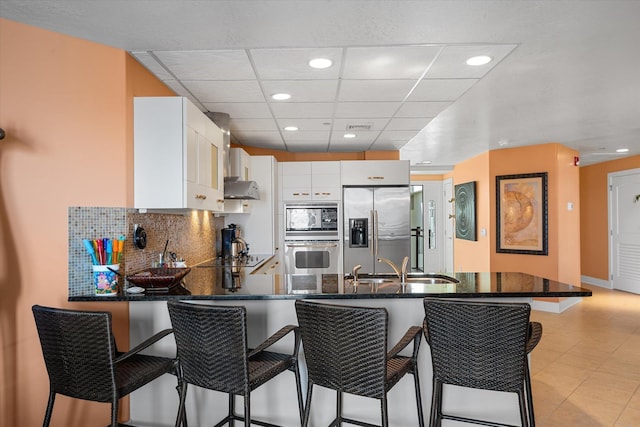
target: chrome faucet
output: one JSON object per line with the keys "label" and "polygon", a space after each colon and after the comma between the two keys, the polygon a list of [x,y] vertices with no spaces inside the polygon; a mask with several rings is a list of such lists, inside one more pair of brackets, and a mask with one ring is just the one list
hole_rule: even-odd
{"label": "chrome faucet", "polygon": [[408,277],[407,268],[409,257],[405,256],[403,259],[401,269],[398,269],[394,262],[386,258],[378,257],[378,262],[384,262],[390,266],[394,271],[400,280],[402,284],[406,283],[407,277]]}
{"label": "chrome faucet", "polygon": [[354,266],[352,270],[353,281],[352,283],[354,286],[358,284],[358,272],[361,268],[362,266],[358,264],[359,265]]}

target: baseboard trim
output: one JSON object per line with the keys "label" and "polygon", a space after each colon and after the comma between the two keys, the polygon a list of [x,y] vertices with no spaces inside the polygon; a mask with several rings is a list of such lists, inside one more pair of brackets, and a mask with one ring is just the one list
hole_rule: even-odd
{"label": "baseboard trim", "polygon": [[538,300],[535,299],[531,301],[531,308],[535,310],[554,313],[561,313],[573,306],[581,302],[582,297],[569,297],[556,302],[550,302]]}
{"label": "baseboard trim", "polygon": [[600,279],[591,277],[589,276],[581,276],[581,282],[592,285],[600,287],[607,289],[613,289],[610,281]]}

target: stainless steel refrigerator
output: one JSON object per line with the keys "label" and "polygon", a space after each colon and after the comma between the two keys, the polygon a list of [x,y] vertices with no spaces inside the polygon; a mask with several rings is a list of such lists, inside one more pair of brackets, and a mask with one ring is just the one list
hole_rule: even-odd
{"label": "stainless steel refrigerator", "polygon": [[343,211],[344,231],[343,235],[344,269],[345,273],[350,273],[355,265],[361,265],[360,274],[369,273],[393,273],[393,269],[386,263],[376,262],[379,257],[387,258],[401,268],[403,258],[410,255],[410,189],[407,185],[400,187],[343,187]]}

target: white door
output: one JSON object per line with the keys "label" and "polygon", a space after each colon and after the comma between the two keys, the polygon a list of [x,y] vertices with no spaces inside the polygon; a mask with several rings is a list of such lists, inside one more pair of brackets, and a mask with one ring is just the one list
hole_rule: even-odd
{"label": "white door", "polygon": [[453,224],[455,211],[454,206],[453,185],[451,177],[450,179],[445,180],[443,186],[444,190],[443,194],[444,198],[443,202],[444,210],[444,217],[443,221],[444,227],[445,251],[444,252],[444,264],[446,272],[454,272],[454,226]]}
{"label": "white door", "polygon": [[610,230],[609,263],[610,277],[612,288],[640,294],[640,168],[609,174],[609,205],[610,209],[609,222]]}

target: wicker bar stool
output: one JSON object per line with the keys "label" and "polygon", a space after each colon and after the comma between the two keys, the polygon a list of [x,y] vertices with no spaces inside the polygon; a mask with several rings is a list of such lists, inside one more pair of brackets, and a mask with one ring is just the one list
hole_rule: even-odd
{"label": "wicker bar stool", "polygon": [[[176,342],[178,358],[178,372],[182,382],[179,410],[175,427],[179,426],[185,411],[185,401],[188,384],[229,394],[229,411],[227,416],[218,423],[216,427],[228,423],[230,427],[234,425],[234,420],[244,421],[245,427],[255,424],[265,426],[275,426],[269,423],[250,419],[250,392],[283,372],[289,370],[295,373],[298,400],[299,417],[303,416],[301,384],[298,363],[298,355],[300,340],[297,326],[288,325],[283,327],[253,350],[247,347],[247,323],[246,308],[241,306],[225,306],[203,305],[169,300],[167,304]],[[291,354],[268,351],[266,349],[292,332],[294,333],[294,344]],[[235,414],[235,395],[244,396],[244,416]]]}
{"label": "wicker bar stool", "polygon": [[425,312],[424,333],[431,350],[433,370],[433,390],[430,423],[431,427],[440,426],[443,419],[492,426],[507,426],[500,423],[442,413],[443,384],[448,384],[479,389],[516,393],[518,395],[521,423],[525,427],[535,425],[531,385],[527,356],[540,341],[542,333],[542,325],[537,322],[530,322],[530,305],[526,303],[507,303],[473,302],[443,299],[425,298],[424,303]]}
{"label": "wicker bar stool", "polygon": [[111,427],[122,425],[117,423],[118,403],[120,398],[134,391],[166,373],[175,373],[176,361],[170,358],[136,354],[171,333],[170,329],[161,331],[126,353],[117,352],[112,333],[111,313],[105,312],[69,310],[34,305],[32,309],[50,382],[50,392],[43,427],[49,426],[56,394],[60,394],[75,398],[92,401],[111,403]]}
{"label": "wicker bar stool", "polygon": [[[344,393],[379,399],[381,404],[382,427],[388,427],[387,393],[407,373],[413,374],[415,387],[419,426],[424,426],[419,382],[418,369],[416,361],[423,329],[417,326],[411,327],[404,336],[391,350],[387,352],[388,315],[386,309],[327,304],[298,300],[295,304],[302,340],[303,350],[308,370],[308,385],[303,423],[304,427],[308,426],[313,386],[317,385],[335,390],[337,394],[336,418],[331,422],[330,426],[339,426],[342,422],[364,426],[373,426],[373,424],[342,417],[342,397]],[[411,356],[402,356],[398,354],[413,341],[413,351]]]}

